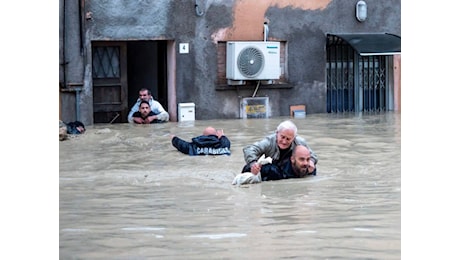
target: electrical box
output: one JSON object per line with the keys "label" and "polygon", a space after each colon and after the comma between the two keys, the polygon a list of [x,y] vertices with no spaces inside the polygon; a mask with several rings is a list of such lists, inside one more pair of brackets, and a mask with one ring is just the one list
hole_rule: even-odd
{"label": "electrical box", "polygon": [[179,109],[178,107],[179,117],[179,122],[186,121],[194,121],[195,119],[195,104],[193,103],[179,103]]}
{"label": "electrical box", "polygon": [[242,98],[240,101],[240,117],[244,119],[249,118],[266,118],[270,117],[269,97],[252,97],[250,98]]}

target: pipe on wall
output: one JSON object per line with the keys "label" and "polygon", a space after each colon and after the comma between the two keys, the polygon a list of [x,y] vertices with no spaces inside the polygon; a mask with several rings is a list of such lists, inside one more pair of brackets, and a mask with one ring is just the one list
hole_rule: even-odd
{"label": "pipe on wall", "polygon": [[82,90],[83,83],[69,83],[69,88],[65,88],[61,89],[61,92],[75,92],[75,105],[76,119],[77,121],[81,121],[80,110],[80,94]]}
{"label": "pipe on wall", "polygon": [[200,17],[204,15],[204,11],[202,9],[198,4],[198,0],[195,0],[195,11],[196,15]]}
{"label": "pipe on wall", "polygon": [[60,65],[62,66],[63,72],[63,78],[61,83],[60,84],[60,88],[65,88],[66,86],[66,80],[67,69],[66,69],[68,61],[67,63],[66,60],[66,7],[65,0],[62,0],[62,18],[63,16],[62,25],[62,62]]}

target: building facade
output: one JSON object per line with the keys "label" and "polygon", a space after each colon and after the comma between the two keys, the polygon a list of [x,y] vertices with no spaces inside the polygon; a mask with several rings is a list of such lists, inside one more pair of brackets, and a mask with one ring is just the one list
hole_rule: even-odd
{"label": "building facade", "polygon": [[[61,119],[66,122],[79,120],[89,125],[97,123],[127,123],[127,114],[137,98],[139,89],[147,87],[170,114],[170,121],[179,121],[178,104],[193,103],[197,120],[243,118],[242,100],[261,98],[267,102],[265,116],[288,116],[292,105],[304,105],[307,113],[331,113],[400,110],[401,46],[401,0],[376,1],[338,0],[261,0],[154,0],[70,1],[60,0],[60,23],[59,32],[60,48],[59,91]],[[275,59],[269,55],[277,53]]]}

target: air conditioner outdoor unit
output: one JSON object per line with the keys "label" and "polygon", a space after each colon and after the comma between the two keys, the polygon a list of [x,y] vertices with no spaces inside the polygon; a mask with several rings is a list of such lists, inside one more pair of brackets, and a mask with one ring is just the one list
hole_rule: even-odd
{"label": "air conditioner outdoor unit", "polygon": [[280,42],[260,41],[261,42],[238,41],[234,41],[232,42],[227,42],[226,77],[231,80],[271,80],[280,78]]}

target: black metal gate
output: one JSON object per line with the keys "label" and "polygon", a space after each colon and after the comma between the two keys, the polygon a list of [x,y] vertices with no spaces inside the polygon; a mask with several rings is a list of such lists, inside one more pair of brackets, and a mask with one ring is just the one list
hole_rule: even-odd
{"label": "black metal gate", "polygon": [[387,105],[389,101],[387,56],[380,55],[372,56],[361,56],[345,41],[338,37],[329,35],[327,43],[327,109],[327,113],[348,112],[376,112],[389,110]]}

